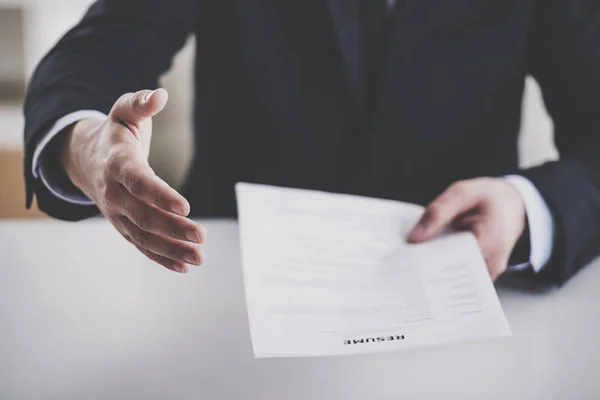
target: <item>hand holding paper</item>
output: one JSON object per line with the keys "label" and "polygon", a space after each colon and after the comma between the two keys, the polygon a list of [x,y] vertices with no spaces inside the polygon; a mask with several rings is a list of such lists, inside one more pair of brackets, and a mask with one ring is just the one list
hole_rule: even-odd
{"label": "hand holding paper", "polygon": [[433,237],[450,224],[461,230],[468,230],[474,233],[484,256],[491,277],[495,279],[505,272],[511,256],[519,239],[523,236],[526,224],[526,214],[525,205],[520,193],[507,179],[497,178],[477,178],[454,183],[428,206],[419,222],[411,232],[408,239],[414,243],[420,243]]}

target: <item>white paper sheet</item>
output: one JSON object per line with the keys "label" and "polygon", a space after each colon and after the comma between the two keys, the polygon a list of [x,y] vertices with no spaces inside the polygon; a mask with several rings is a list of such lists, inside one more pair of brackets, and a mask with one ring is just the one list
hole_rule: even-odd
{"label": "white paper sheet", "polygon": [[239,183],[236,187],[239,217],[245,292],[255,357],[314,356],[350,354],[385,351],[471,339],[478,339],[511,335],[510,330],[475,238],[471,233],[449,233],[421,245],[406,244],[406,236],[423,211],[422,207],[400,202],[337,194],[251,184]]}

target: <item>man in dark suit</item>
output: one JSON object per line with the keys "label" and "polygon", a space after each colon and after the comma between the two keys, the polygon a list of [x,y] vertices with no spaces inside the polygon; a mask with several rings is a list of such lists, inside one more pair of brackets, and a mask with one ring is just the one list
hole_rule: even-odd
{"label": "man in dark suit", "polygon": [[[171,269],[186,273],[189,264],[201,264],[204,230],[187,216],[235,217],[234,183],[243,181],[357,194],[430,205],[408,240],[419,242],[430,238],[449,224],[474,231],[493,277],[513,268],[541,281],[562,284],[600,253],[600,26],[600,3],[594,0],[312,0],[290,2],[269,0],[99,0],[41,62],[30,84],[26,105],[25,168],[29,203],[34,193],[42,210],[59,219],[80,220],[100,212],[146,256]],[[167,103],[166,90],[150,91],[190,34],[197,36],[195,129],[197,156],[181,195],[154,174],[147,161],[152,119]],[[556,128],[555,135],[562,160],[520,171],[517,162],[517,145],[524,80],[531,73],[540,83]]]}

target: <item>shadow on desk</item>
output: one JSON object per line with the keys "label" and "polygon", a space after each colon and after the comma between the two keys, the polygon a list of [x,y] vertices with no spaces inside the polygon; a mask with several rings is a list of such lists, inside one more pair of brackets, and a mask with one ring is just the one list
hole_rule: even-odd
{"label": "shadow on desk", "polygon": [[555,286],[533,282],[532,280],[517,274],[508,273],[502,276],[496,281],[495,285],[498,291],[507,292],[515,292],[533,295],[547,295],[557,290],[556,286]]}

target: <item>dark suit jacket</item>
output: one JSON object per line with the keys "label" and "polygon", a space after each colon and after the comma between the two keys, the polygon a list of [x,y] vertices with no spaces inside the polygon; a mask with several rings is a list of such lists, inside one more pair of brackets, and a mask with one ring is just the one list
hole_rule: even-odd
{"label": "dark suit jacket", "polygon": [[[32,153],[40,138],[58,118],[76,110],[91,109],[107,112],[122,93],[158,87],[158,78],[191,33],[197,36],[195,129],[197,155],[184,191],[196,216],[235,216],[234,182],[245,181],[359,194],[425,204],[455,180],[518,173],[532,180],[552,209],[558,230],[551,262],[536,279],[563,283],[600,252],[600,1],[588,0],[398,0],[389,34],[389,48],[377,69],[378,80],[369,97],[365,97],[360,45],[363,41],[355,0],[313,0],[291,1],[267,0],[99,0],[40,64],[30,84],[26,105],[26,171],[28,199],[36,193],[40,208],[56,218],[78,221],[96,212],[55,199],[30,173]],[[554,120],[561,161],[526,170],[518,171],[517,147],[524,79],[531,73],[543,87],[546,104]]]}

